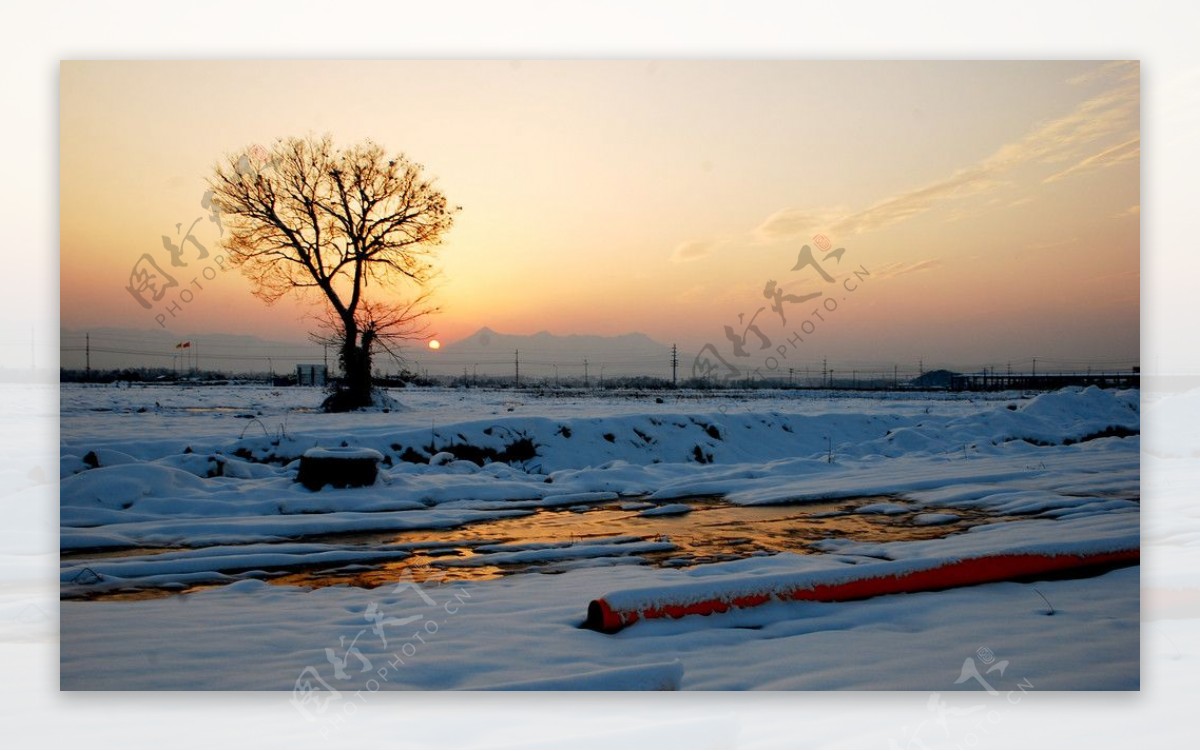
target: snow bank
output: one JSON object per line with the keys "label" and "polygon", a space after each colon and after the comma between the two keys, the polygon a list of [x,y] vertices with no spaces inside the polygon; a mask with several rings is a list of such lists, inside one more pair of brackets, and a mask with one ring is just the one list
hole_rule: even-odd
{"label": "snow bank", "polygon": [[1076,570],[1093,569],[1104,566],[1137,564],[1139,553],[1136,541],[1128,541],[1111,550],[1097,541],[1070,546],[1072,553],[1046,546],[1033,546],[961,559],[917,559],[894,563],[865,564],[829,571],[705,581],[668,588],[646,588],[608,593],[588,604],[586,626],[611,634],[640,620],[724,612],[734,608],[748,608],[781,601],[839,602],[892,594],[912,593],[1019,579],[1032,576],[1043,577]]}
{"label": "snow bank", "polygon": [[[64,551],[171,546],[186,550],[67,557],[59,571],[68,589],[221,580],[290,565],[377,566],[358,551],[401,557],[404,549],[366,551],[314,535],[456,528],[479,521],[586,510],[604,503],[631,513],[700,495],[752,506],[877,496],[895,500],[857,509],[863,524],[898,523],[887,514],[952,514],[992,521],[944,538],[912,543],[859,542],[830,535],[804,543],[815,555],[782,554],[675,569],[636,564],[665,557],[667,539],[601,539],[479,549],[480,555],[527,556],[553,566],[556,576],[522,573],[472,583],[463,602],[429,591],[445,609],[431,609],[413,594],[343,587],[307,589],[245,582],[148,602],[62,602],[62,684],[65,689],[182,687],[213,689],[290,689],[303,666],[314,665],[348,697],[363,684],[330,677],[324,653],[367,628],[358,648],[377,668],[391,661],[408,635],[388,631],[389,645],[372,641],[367,611],[434,618],[438,632],[385,688],[464,689],[559,681],[608,687],[650,679],[664,660],[679,657],[688,669],[676,682],[684,689],[947,688],[982,639],[1042,689],[1136,689],[1138,680],[1138,570],[1130,567],[1091,578],[1037,583],[1056,615],[1027,584],[1004,582],[841,603],[781,600],[697,618],[646,620],[612,637],[580,628],[581,593],[672,592],[681,587],[712,593],[739,581],[861,575],[868,565],[916,571],[922,562],[971,560],[999,551],[1083,555],[1089,550],[1136,550],[1139,530],[1140,422],[1137,393],[1075,389],[1029,398],[1017,394],[849,396],[821,394],[671,395],[661,404],[643,397],[546,399],[485,391],[414,389],[403,396],[411,411],[327,415],[314,412],[302,389],[62,388],[61,542]],[[370,487],[309,492],[295,482],[299,458],[310,449],[332,450],[345,445],[379,452],[379,479]],[[566,544],[595,546],[588,557],[555,562]],[[659,525],[703,523],[701,512]]]}
{"label": "snow bank", "polygon": [[512,564],[538,563],[587,558],[619,557],[652,552],[662,552],[674,550],[676,546],[668,541],[643,541],[637,538],[625,538],[617,542],[604,543],[550,544],[544,547],[526,547],[520,550],[497,552],[486,552],[464,559],[437,560],[434,565],[442,567],[467,567]]}
{"label": "snow bank", "polygon": [[666,504],[660,506],[644,509],[639,512],[639,516],[649,517],[664,516],[678,516],[687,514],[691,512],[691,507],[686,504]]}
{"label": "snow bank", "polygon": [[[993,683],[1003,693],[1025,678],[1038,690],[1137,690],[1139,683],[1139,568],[1120,569],[1096,577],[1024,584],[1007,582],[845,603],[782,602],[705,617],[648,621],[611,636],[580,628],[580,593],[677,584],[702,577],[700,572],[630,566],[572,571],[553,576],[523,575],[465,585],[423,585],[435,608],[411,589],[330,587],[316,590],[240,583],[183,596],[137,602],[61,602],[61,686],[63,690],[292,690],[308,665],[342,695],[309,726],[319,730],[356,701],[353,692],[373,690],[466,690],[575,676],[678,659],[687,667],[679,686],[684,690],[979,690],[978,683],[954,684],[965,661],[984,645],[1010,664],[1002,682]],[[779,556],[703,567],[704,576],[769,574],[782,568],[830,567],[828,556]],[[324,649],[342,652],[361,629],[368,629],[355,645],[373,667],[365,672],[351,659],[345,679],[334,676]],[[390,618],[424,617],[407,627],[385,626],[386,645],[363,616],[372,608]],[[1052,602],[1057,613],[1050,618],[1036,588]],[[377,672],[388,666],[387,681]]]}
{"label": "snow bank", "polygon": [[380,462],[384,459],[383,454],[373,449],[367,448],[345,447],[335,447],[331,448],[312,448],[307,450],[302,454],[302,458],[316,459],[353,460],[364,460]]}
{"label": "snow bank", "polygon": [[70,585],[83,583],[89,593],[130,585],[147,586],[181,580],[180,575],[201,575],[186,577],[192,583],[209,579],[219,580],[223,574],[257,570],[282,569],[320,565],[329,566],[401,560],[411,554],[405,549],[384,547],[373,550],[348,550],[322,544],[273,544],[275,545],[211,546],[195,550],[174,551],[151,555],[107,558],[63,565],[59,579],[64,588],[64,594],[70,594]]}
{"label": "snow bank", "polygon": [[676,691],[680,690],[684,672],[683,664],[678,660],[667,662],[594,671],[560,678],[550,678],[488,686],[473,690],[552,691],[574,690],[593,691]]}

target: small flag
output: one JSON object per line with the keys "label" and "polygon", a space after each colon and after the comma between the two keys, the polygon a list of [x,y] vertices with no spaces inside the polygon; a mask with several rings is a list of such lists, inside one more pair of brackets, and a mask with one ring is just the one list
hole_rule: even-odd
{"label": "small flag", "polygon": [[175,349],[185,349],[191,347],[191,341],[186,341],[175,344]]}

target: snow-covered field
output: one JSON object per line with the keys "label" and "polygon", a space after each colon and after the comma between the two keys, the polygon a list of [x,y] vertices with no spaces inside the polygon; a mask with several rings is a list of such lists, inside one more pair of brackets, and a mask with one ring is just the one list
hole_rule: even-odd
{"label": "snow-covered field", "polygon": [[[835,570],[883,561],[944,560],[1035,548],[1065,553],[1139,546],[1139,393],[1075,389],[1037,396],[819,393],[546,394],[460,390],[395,391],[401,410],[331,417],[313,411],[321,396],[314,390],[227,386],[66,386],[61,389],[61,682],[64,689],[278,689],[292,691],[298,710],[328,727],[342,721],[355,695],[390,689],[980,689],[1136,689],[1139,685],[1139,566],[1083,578],[1000,583],[842,603],[777,603],[716,615],[638,623],[612,636],[579,628],[589,602],[605,593]],[[804,515],[806,507],[826,509],[815,524],[852,522],[876,530],[869,539],[808,525],[790,547],[773,539],[735,560],[700,563],[688,537],[728,504]],[[295,481],[299,456],[313,446],[370,448],[385,456],[375,486],[311,492]],[[374,575],[374,587],[314,585],[347,572]],[[526,524],[533,530],[576,529],[536,540],[510,533]],[[605,531],[607,520],[623,513],[620,531]]]}

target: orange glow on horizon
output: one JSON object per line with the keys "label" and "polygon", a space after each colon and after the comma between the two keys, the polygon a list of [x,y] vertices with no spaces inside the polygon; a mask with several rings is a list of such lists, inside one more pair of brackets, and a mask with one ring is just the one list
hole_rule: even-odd
{"label": "orange glow on horizon", "polygon": [[[432,260],[440,272],[431,298],[441,312],[429,320],[449,346],[483,327],[509,334],[643,334],[694,351],[709,342],[733,358],[725,329],[758,325],[772,345],[754,353],[757,362],[789,339],[836,290],[813,269],[794,269],[800,248],[821,233],[846,250],[826,271],[839,280],[862,265],[872,273],[858,293],[837,292],[838,311],[806,338],[809,357],[908,357],[976,362],[1041,354],[1136,358],[1139,349],[1140,73],[1137,63],[1073,62],[522,62],[417,61],[223,62],[67,62],[61,65],[61,323],[67,329],[105,326],[307,340],[321,307],[291,294],[267,307],[235,268],[207,272],[195,246],[186,245],[186,268],[172,265],[163,243],[182,244],[189,230],[214,256],[220,252],[220,228],[203,204],[206,179],[218,157],[277,137],[327,132],[342,146],[369,138],[420,163],[460,213]],[[133,264],[146,253],[179,283],[165,298],[144,309],[128,291]],[[329,107],[297,92],[337,89],[349,107]],[[376,91],[401,80],[410,94],[401,102],[380,101]],[[394,298],[409,299],[419,290],[402,284]],[[769,281],[785,298],[764,297]]]}

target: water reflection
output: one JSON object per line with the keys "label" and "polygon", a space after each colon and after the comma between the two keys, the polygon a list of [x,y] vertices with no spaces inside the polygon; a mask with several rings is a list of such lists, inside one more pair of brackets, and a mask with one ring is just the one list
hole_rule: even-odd
{"label": "water reflection", "polygon": [[[964,531],[978,524],[1004,520],[979,511],[916,508],[890,497],[867,497],[828,502],[762,506],[737,506],[714,497],[671,501],[691,506],[691,513],[675,516],[641,516],[637,502],[623,501],[574,510],[541,510],[530,516],[483,521],[456,530],[337,536],[324,540],[349,546],[412,545],[411,558],[361,570],[298,571],[271,579],[273,583],[315,587],[337,585],[372,587],[393,583],[402,575],[421,580],[432,577],[450,580],[484,580],[521,572],[556,573],[586,565],[615,565],[623,563],[683,567],[785,552],[803,554],[819,552],[813,544],[833,538],[864,542],[886,542],[936,539]],[[554,561],[478,565],[476,558],[485,557],[499,544],[511,549],[568,543],[590,549],[612,537],[627,537],[645,541],[670,540],[675,549],[622,554],[622,544],[611,544],[610,555],[596,554]],[[920,523],[932,513],[945,513],[956,520],[932,525]],[[859,512],[863,509],[884,508],[887,513]]]}
{"label": "water reflection", "polygon": [[[348,550],[377,550],[386,545],[410,552],[406,559],[366,564],[294,567],[284,570],[214,573],[213,582],[188,586],[130,588],[72,594],[90,599],[143,599],[197,591],[249,574],[274,584],[310,587],[342,586],[373,587],[392,585],[402,578],[477,581],[521,573],[557,573],[586,566],[629,565],[684,567],[784,552],[803,554],[820,552],[819,542],[841,538],[858,542],[888,542],[936,539],[964,531],[975,525],[1012,519],[973,510],[920,507],[891,497],[865,497],[832,501],[763,506],[737,506],[718,498],[675,499],[670,504],[685,504],[691,511],[680,515],[642,515],[664,505],[637,499],[571,508],[540,509],[532,515],[479,521],[454,529],[358,533],[304,538]],[[161,551],[145,549],[108,552],[90,557],[117,557]]]}

